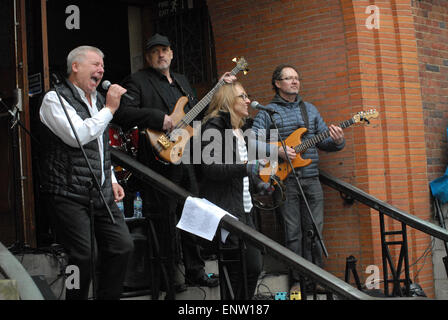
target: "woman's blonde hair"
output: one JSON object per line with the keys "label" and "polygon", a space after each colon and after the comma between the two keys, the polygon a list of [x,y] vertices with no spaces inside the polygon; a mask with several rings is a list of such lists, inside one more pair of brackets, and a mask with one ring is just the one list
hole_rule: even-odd
{"label": "woman's blonde hair", "polygon": [[240,87],[243,88],[242,84],[236,81],[232,83],[226,83],[220,87],[214,95],[210,103],[210,105],[203,122],[207,121],[211,118],[217,117],[219,112],[230,112],[231,121],[232,129],[241,128],[244,123],[244,119],[240,118],[235,112],[233,107],[236,103],[239,98],[237,95],[236,87]]}

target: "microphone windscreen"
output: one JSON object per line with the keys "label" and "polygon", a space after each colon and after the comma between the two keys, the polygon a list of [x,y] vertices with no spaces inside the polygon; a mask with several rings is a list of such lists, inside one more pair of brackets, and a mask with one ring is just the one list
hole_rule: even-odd
{"label": "microphone windscreen", "polygon": [[257,109],[258,104],[259,105],[258,101],[252,101],[250,105],[252,108]]}
{"label": "microphone windscreen", "polygon": [[102,87],[104,90],[108,90],[111,85],[111,82],[107,80],[104,80],[102,83]]}
{"label": "microphone windscreen", "polygon": [[58,75],[55,73],[51,73],[51,80],[53,83],[53,85],[59,84],[60,83],[60,79]]}

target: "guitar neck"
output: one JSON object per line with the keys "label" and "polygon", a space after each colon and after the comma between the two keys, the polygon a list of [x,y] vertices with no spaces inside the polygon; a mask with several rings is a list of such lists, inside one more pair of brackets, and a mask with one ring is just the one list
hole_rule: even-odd
{"label": "guitar neck", "polygon": [[[308,139],[299,145],[294,148],[296,153],[301,153],[325,139],[330,136],[330,134],[329,130],[327,130],[323,132],[309,139]],[[339,126],[343,129],[344,129],[354,124],[354,120],[353,119],[349,119],[339,124]]]}
{"label": "guitar neck", "polygon": [[[189,112],[185,115],[181,121],[185,124],[190,124],[200,113],[210,102],[212,98],[215,93],[225,82],[224,80],[220,80],[212,89],[212,90],[205,95]],[[230,72],[232,75],[236,75],[239,71],[240,70],[236,67]]]}

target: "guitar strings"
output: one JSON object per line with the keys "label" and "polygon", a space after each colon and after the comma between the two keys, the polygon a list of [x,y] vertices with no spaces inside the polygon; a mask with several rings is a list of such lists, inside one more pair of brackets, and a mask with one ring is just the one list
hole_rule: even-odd
{"label": "guitar strings", "polygon": [[[179,129],[183,129],[187,127],[197,116],[202,110],[203,106],[201,105],[205,104],[205,101],[210,100],[211,96],[213,96],[215,92],[218,88],[222,86],[224,80],[220,80],[211,91],[206,94],[203,99],[196,104],[179,122],[174,128],[175,129],[168,134],[168,138],[172,138],[171,134],[174,130]],[[230,72],[232,75],[236,75],[239,71],[240,70],[236,67]]]}
{"label": "guitar strings", "polygon": [[[294,148],[296,152],[296,153],[300,153],[304,151],[315,144],[325,139],[330,136],[329,131],[330,130],[326,130],[326,131],[311,138],[302,143],[296,147]],[[353,119],[351,119],[343,122],[339,124],[340,127],[344,129],[353,124],[354,123]]]}

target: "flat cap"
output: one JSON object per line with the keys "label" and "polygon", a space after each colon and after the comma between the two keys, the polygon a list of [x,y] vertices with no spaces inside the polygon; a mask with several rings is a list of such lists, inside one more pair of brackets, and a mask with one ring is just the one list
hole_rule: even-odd
{"label": "flat cap", "polygon": [[152,47],[158,45],[166,46],[167,47],[171,45],[167,37],[161,35],[157,33],[154,35],[146,42],[145,49],[147,51]]}

